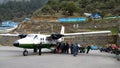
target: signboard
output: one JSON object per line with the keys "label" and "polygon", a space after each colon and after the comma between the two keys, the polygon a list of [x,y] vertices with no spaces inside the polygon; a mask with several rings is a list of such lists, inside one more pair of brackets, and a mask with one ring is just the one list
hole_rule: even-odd
{"label": "signboard", "polygon": [[86,18],[60,18],[59,17],[58,22],[77,22],[86,21]]}

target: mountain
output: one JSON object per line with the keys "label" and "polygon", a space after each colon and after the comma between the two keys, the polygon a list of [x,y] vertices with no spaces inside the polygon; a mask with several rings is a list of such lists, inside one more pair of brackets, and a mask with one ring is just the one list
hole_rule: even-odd
{"label": "mountain", "polygon": [[[23,17],[27,17],[31,16],[33,12],[39,8],[40,8],[50,0],[0,0],[0,4],[1,2],[0,7],[0,22],[6,20],[10,20]],[[5,4],[2,4],[3,3]]]}
{"label": "mountain", "polygon": [[[61,16],[61,15],[64,16],[62,15],[67,16],[84,16],[84,13],[90,13],[92,14],[99,13],[102,18],[105,16],[120,16],[120,0],[50,0],[46,6],[45,4],[45,7],[43,9],[36,12],[33,14],[40,16],[41,14],[46,15],[52,15]],[[56,15],[57,14],[58,14],[60,15]]]}
{"label": "mountain", "polygon": [[120,16],[120,0],[0,0],[0,3],[6,3],[4,4],[0,4],[0,22],[6,20],[10,20],[23,17],[39,16],[43,15],[41,16],[47,15],[52,16],[50,15],[56,16],[60,16],[58,17],[65,16],[79,16],[83,17],[84,15],[84,13],[90,13],[94,14],[95,13],[99,13],[102,18],[106,16]]}

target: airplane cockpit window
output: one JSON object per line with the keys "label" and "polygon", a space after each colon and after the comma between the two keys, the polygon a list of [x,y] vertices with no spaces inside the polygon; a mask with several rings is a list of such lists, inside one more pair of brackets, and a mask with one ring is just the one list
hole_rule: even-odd
{"label": "airplane cockpit window", "polygon": [[40,38],[40,40],[46,40],[44,38]]}
{"label": "airplane cockpit window", "polygon": [[37,38],[37,34],[36,36],[35,34],[34,39]]}
{"label": "airplane cockpit window", "polygon": [[40,39],[43,40],[43,38]]}

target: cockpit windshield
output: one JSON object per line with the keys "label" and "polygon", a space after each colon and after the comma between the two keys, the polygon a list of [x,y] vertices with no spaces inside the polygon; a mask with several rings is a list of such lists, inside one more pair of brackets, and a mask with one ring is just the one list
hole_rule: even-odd
{"label": "cockpit windshield", "polygon": [[28,36],[27,34],[27,37],[31,37],[34,38],[36,36],[34,35],[29,34]]}
{"label": "cockpit windshield", "polygon": [[35,34],[34,39],[37,38],[37,34],[36,36]]}

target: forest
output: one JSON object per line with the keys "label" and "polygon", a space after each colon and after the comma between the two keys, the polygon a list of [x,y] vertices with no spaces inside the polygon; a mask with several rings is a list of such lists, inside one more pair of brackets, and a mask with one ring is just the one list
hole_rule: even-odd
{"label": "forest", "polygon": [[119,3],[120,5],[120,0],[51,0],[44,6],[45,7],[41,9],[36,11],[35,13],[34,11],[34,14],[39,16],[40,15],[42,14],[47,15],[45,14],[50,15],[55,15],[57,13],[61,13],[60,15],[75,16],[76,13],[78,16],[83,16],[83,13],[99,13],[102,17],[107,16],[119,16],[120,14],[120,7]]}
{"label": "forest", "polygon": [[24,1],[17,1],[19,2],[13,1],[9,1],[6,3],[0,4],[0,22],[6,20],[10,20],[23,17],[39,16],[44,15],[53,15],[53,16],[57,13],[59,13],[61,15],[71,16],[75,16],[75,14],[78,16],[83,16],[83,13],[99,13],[102,17],[107,16],[120,16],[120,0],[34,0],[26,1],[22,0]]}
{"label": "forest", "polygon": [[27,17],[31,16],[33,12],[39,8],[40,8],[49,0],[34,0],[26,1],[22,0],[24,1],[9,1],[5,3],[0,4],[0,22],[6,20],[10,20],[23,17]]}

